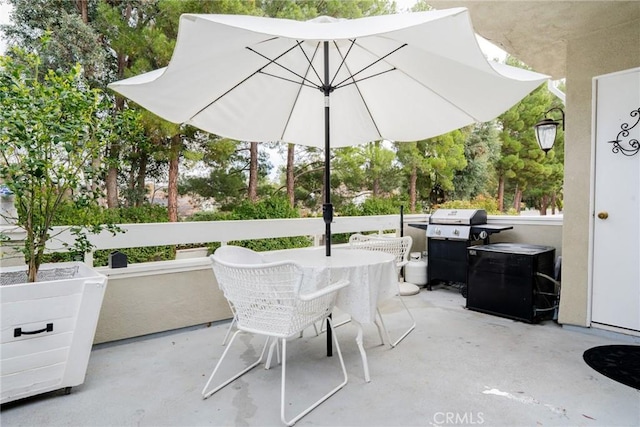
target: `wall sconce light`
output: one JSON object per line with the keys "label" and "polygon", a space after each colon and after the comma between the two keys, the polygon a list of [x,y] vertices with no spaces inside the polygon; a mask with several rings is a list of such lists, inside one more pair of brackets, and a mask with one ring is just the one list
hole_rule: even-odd
{"label": "wall sconce light", "polygon": [[535,133],[538,144],[545,153],[546,154],[554,145],[557,132],[557,127],[561,123],[546,116],[553,110],[558,110],[562,115],[562,128],[564,132],[565,115],[563,110],[558,107],[554,107],[543,113],[545,114],[545,118],[534,125]]}

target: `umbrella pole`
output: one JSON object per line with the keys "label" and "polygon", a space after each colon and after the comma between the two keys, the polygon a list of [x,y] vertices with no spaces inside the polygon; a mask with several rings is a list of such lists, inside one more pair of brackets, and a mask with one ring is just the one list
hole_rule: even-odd
{"label": "umbrella pole", "polygon": [[[328,41],[324,41],[324,83],[323,88],[325,107],[324,105],[325,125],[325,149],[324,178],[325,202],[323,205],[323,217],[325,224],[325,239],[326,257],[331,256],[331,223],[333,219],[333,207],[331,203],[330,170],[330,96],[329,60],[328,58],[329,52],[329,45]],[[332,357],[332,331],[329,325],[329,321],[327,318],[327,356]]]}
{"label": "umbrella pole", "polygon": [[333,219],[333,207],[331,203],[330,167],[330,93],[333,89],[330,87],[329,66],[329,41],[324,41],[324,83],[323,87],[325,107],[324,105],[325,125],[325,143],[324,152],[325,150],[324,176],[325,201],[323,205],[323,217],[325,224],[325,238],[326,256],[331,256],[331,223]]}

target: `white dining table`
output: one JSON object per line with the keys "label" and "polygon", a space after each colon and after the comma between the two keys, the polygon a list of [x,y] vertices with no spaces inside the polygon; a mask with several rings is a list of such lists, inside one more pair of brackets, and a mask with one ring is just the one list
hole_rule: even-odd
{"label": "white dining table", "polygon": [[302,267],[308,283],[317,283],[319,278],[324,276],[329,269],[330,278],[329,283],[342,279],[348,279],[350,284],[338,292],[335,306],[351,316],[351,320],[358,329],[356,341],[362,357],[365,379],[368,383],[370,379],[367,359],[363,344],[363,333],[362,324],[374,323],[380,329],[376,317],[378,303],[392,297],[398,293],[395,257],[391,254],[377,251],[343,248],[333,248],[331,257],[327,257],[324,248],[315,248],[307,248],[293,249],[263,253],[264,260],[268,262],[283,261],[293,261]]}

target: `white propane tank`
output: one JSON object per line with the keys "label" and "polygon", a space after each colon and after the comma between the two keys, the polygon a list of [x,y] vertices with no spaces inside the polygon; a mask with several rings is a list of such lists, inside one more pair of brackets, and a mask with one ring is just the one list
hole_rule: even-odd
{"label": "white propane tank", "polygon": [[427,285],[427,261],[422,259],[420,252],[411,252],[410,255],[409,262],[405,265],[404,270],[404,278],[405,282],[412,283],[416,285],[421,286]]}

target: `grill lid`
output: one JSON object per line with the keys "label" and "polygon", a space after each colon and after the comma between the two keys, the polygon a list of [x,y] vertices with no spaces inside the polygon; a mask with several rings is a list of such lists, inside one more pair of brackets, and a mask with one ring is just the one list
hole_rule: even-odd
{"label": "grill lid", "polygon": [[454,225],[468,225],[485,224],[487,220],[487,215],[485,210],[479,209],[438,209],[430,215],[429,222],[431,224]]}

